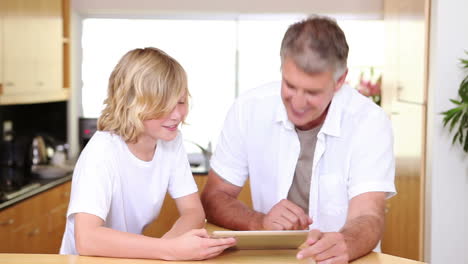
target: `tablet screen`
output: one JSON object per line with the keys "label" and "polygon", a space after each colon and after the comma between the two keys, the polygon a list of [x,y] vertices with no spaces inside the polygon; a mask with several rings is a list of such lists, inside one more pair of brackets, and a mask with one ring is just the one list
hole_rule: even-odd
{"label": "tablet screen", "polygon": [[213,231],[212,236],[216,238],[227,237],[234,237],[237,241],[235,248],[240,249],[297,249],[307,238],[308,230],[293,230],[289,231]]}

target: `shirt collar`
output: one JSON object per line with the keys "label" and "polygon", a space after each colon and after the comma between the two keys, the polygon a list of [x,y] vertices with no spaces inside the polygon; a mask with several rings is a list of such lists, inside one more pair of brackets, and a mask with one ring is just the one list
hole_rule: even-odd
{"label": "shirt collar", "polygon": [[[346,100],[349,96],[349,85],[344,84],[335,94],[333,98],[329,107],[327,116],[321,129],[319,133],[323,133],[332,136],[336,137],[340,137],[341,133],[341,120],[342,120],[344,104],[346,104]],[[281,99],[281,101],[276,111],[276,122],[281,122],[286,129],[294,129],[294,124],[288,119],[286,109]]]}

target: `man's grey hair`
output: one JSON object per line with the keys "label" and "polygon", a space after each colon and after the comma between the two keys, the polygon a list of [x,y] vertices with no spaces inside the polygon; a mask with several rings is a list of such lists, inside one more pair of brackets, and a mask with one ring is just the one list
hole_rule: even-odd
{"label": "man's grey hair", "polygon": [[318,73],[328,71],[332,72],[336,81],[347,71],[347,60],[349,48],[344,33],[338,25],[335,20],[328,17],[320,16],[312,16],[304,20],[291,25],[286,32],[283,39],[280,52],[282,65],[287,57],[292,60],[299,68],[308,73]]}

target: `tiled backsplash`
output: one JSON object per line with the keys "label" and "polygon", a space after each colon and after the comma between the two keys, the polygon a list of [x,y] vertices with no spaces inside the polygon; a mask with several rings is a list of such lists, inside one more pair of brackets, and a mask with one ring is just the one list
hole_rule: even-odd
{"label": "tiled backsplash", "polygon": [[52,137],[62,142],[66,142],[67,138],[67,102],[55,102],[51,103],[32,104],[24,105],[8,105],[0,106],[0,134],[3,139],[3,121],[10,120],[13,122],[13,129],[16,135],[29,137],[38,134],[44,134]]}

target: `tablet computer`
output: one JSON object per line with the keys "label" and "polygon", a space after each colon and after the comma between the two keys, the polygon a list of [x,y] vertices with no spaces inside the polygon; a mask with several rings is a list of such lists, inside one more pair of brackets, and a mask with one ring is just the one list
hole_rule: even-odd
{"label": "tablet computer", "polygon": [[292,230],[290,231],[213,231],[212,236],[216,238],[230,237],[234,237],[237,242],[235,248],[240,249],[297,249],[306,241],[309,230]]}

